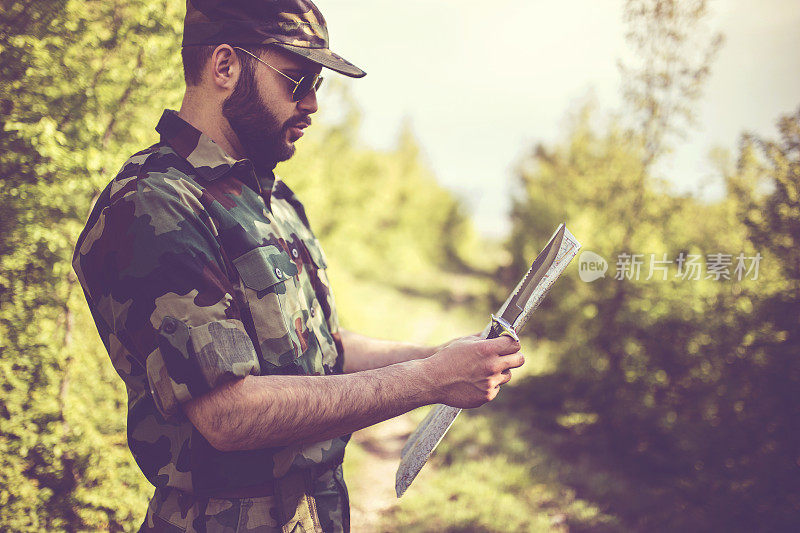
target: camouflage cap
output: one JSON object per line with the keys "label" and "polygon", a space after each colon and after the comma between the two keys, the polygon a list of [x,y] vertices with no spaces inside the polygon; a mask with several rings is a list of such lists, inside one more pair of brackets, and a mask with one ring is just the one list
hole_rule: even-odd
{"label": "camouflage cap", "polygon": [[365,72],[329,49],[329,38],[325,20],[318,8],[310,0],[187,0],[187,11],[184,25],[183,46],[220,44],[224,43],[240,45],[259,45],[274,44],[323,66],[351,77],[359,78],[365,76]]}

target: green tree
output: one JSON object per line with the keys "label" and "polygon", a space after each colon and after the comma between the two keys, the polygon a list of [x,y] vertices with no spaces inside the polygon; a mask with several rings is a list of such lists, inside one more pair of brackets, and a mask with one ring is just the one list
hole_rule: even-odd
{"label": "green tree", "polygon": [[[552,347],[558,364],[556,373],[531,380],[526,389],[527,399],[552,416],[538,414],[544,427],[563,435],[598,465],[624,481],[600,490],[589,481],[572,481],[622,518],[622,524],[635,529],[671,529],[786,530],[798,509],[796,473],[796,407],[787,395],[797,388],[797,325],[798,115],[782,119],[780,143],[744,137],[737,168],[726,175],[728,191],[724,199],[709,204],[674,192],[656,177],[657,163],[691,122],[692,110],[721,39],[701,32],[705,2],[636,1],[625,6],[638,64],[625,68],[626,105],[620,118],[602,127],[593,126],[591,104],[578,114],[566,140],[551,147],[539,145],[519,164],[520,193],[513,206],[510,249],[515,261],[508,278],[514,281],[559,221],[566,221],[585,247],[610,259],[610,277],[620,253],[644,252],[641,280],[604,278],[590,284],[579,282],[574,275],[560,281],[531,329],[538,341]],[[645,281],[650,260],[716,252],[732,253],[731,280],[681,281],[673,264],[666,280]],[[737,280],[733,272],[739,251],[750,257],[762,254],[759,279]],[[576,426],[564,425],[565,416],[586,421]]]}
{"label": "green tree", "polygon": [[151,129],[159,110],[152,102],[174,103],[183,80],[163,77],[163,72],[180,72],[176,50],[183,6],[180,1],[157,2],[89,2],[4,3],[0,18],[0,175],[3,181],[0,196],[0,383],[0,527],[11,530],[122,529],[141,509],[145,486],[125,450],[124,429],[119,387],[94,337],[85,335],[86,314],[71,273],[70,260],[73,245],[95,194],[128,154],[153,140]]}
{"label": "green tree", "polygon": [[436,293],[445,301],[451,298],[470,298],[484,291],[483,283],[473,283],[469,273],[454,278],[452,272],[443,272],[448,266],[468,264],[462,257],[475,256],[482,245],[458,200],[440,185],[422,157],[419,145],[408,123],[400,130],[395,148],[384,152],[357,144],[359,117],[345,87],[339,87],[342,118],[337,124],[322,124],[304,138],[295,157],[279,166],[277,171],[304,201],[313,226],[329,254],[345,268],[361,278],[375,280],[412,294],[425,295]]}
{"label": "green tree", "polygon": [[793,397],[800,385],[800,267],[800,110],[781,118],[778,124],[780,139],[776,141],[763,139],[750,135],[743,136],[736,171],[727,177],[729,195],[734,199],[737,217],[746,226],[748,238],[755,250],[763,256],[762,275],[765,281],[756,288],[745,284],[736,296],[736,305],[729,307],[727,321],[714,333],[736,339],[732,350],[718,355],[727,359],[728,367],[720,380],[719,409],[723,431],[720,453],[715,457],[730,484],[726,492],[735,498],[734,503],[750,513],[734,512],[734,516],[742,516],[744,528],[771,530],[789,530],[795,525],[800,507],[800,482],[798,478],[798,453],[800,408]]}
{"label": "green tree", "polygon": [[[800,384],[800,363],[797,358],[798,306],[798,208],[800,114],[782,119],[780,143],[745,136],[737,166],[726,177],[728,192],[724,199],[710,204],[673,193],[661,183],[648,180],[638,225],[631,238],[632,248],[674,260],[681,253],[703,255],[716,252],[731,253],[730,280],[701,279],[687,282],[677,277],[674,262],[665,281],[659,273],[646,282],[648,256],[639,281],[630,280],[612,323],[602,317],[619,293],[613,276],[618,245],[627,230],[624,220],[641,170],[641,145],[612,124],[601,133],[590,127],[590,112],[582,113],[566,141],[553,147],[540,146],[521,165],[522,200],[514,206],[514,229],[526,247],[516,253],[530,258],[537,248],[528,241],[532,233],[542,243],[558,222],[565,220],[587,249],[612,259],[608,276],[592,283],[578,281],[575,270],[559,282],[531,327],[537,342],[553,349],[557,372],[528,380],[517,403],[532,403],[534,424],[563,436],[572,451],[579,450],[620,481],[598,490],[590,475],[570,480],[633,529],[668,529],[787,530],[798,510],[797,453],[797,407],[790,397]],[[734,270],[739,251],[748,257],[762,256],[757,280],[750,274],[740,281]],[[564,425],[564,419],[589,420],[577,425]],[[611,372],[613,357],[619,357],[617,370]]]}

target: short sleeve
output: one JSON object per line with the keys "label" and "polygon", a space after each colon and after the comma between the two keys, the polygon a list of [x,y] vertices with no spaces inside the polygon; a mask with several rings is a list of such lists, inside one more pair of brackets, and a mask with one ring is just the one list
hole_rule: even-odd
{"label": "short sleeve", "polygon": [[105,343],[116,366],[115,349],[124,350],[143,367],[147,386],[159,411],[166,419],[178,413],[180,404],[204,394],[227,381],[260,372],[258,359],[252,342],[244,329],[239,308],[234,302],[232,286],[216,235],[216,230],[201,201],[202,192],[189,181],[162,176],[157,179],[146,178],[139,180],[130,191],[110,200],[89,222],[78,242],[73,263],[95,318],[116,341]]}

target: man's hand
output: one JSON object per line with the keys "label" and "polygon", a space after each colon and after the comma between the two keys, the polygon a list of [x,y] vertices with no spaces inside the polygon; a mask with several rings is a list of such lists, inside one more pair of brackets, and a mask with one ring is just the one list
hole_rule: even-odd
{"label": "man's hand", "polygon": [[495,398],[501,385],[508,382],[511,378],[510,369],[520,367],[524,362],[519,343],[506,336],[488,340],[483,340],[476,336],[468,336],[444,344],[442,349],[423,361],[427,365],[428,375],[438,394],[438,402],[461,408],[475,408]]}

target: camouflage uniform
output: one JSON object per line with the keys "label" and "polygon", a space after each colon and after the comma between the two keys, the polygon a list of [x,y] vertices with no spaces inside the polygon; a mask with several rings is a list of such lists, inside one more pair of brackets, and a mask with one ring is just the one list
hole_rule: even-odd
{"label": "camouflage uniform", "polygon": [[[226,382],[249,375],[321,375],[342,373],[343,354],[335,305],[326,274],[326,259],[310,227],[302,205],[289,188],[272,174],[257,175],[249,159],[236,160],[170,110],[165,112],[157,128],[162,141],[130,158],[100,196],[79,239],[73,262],[101,337],[128,392],[128,444],[141,470],[156,489],[142,529],[164,531],[348,531],[349,505],[341,464],[349,435],[303,447],[298,445],[232,452],[216,451],[183,414],[180,405]],[[248,497],[218,496],[238,491]]]}

